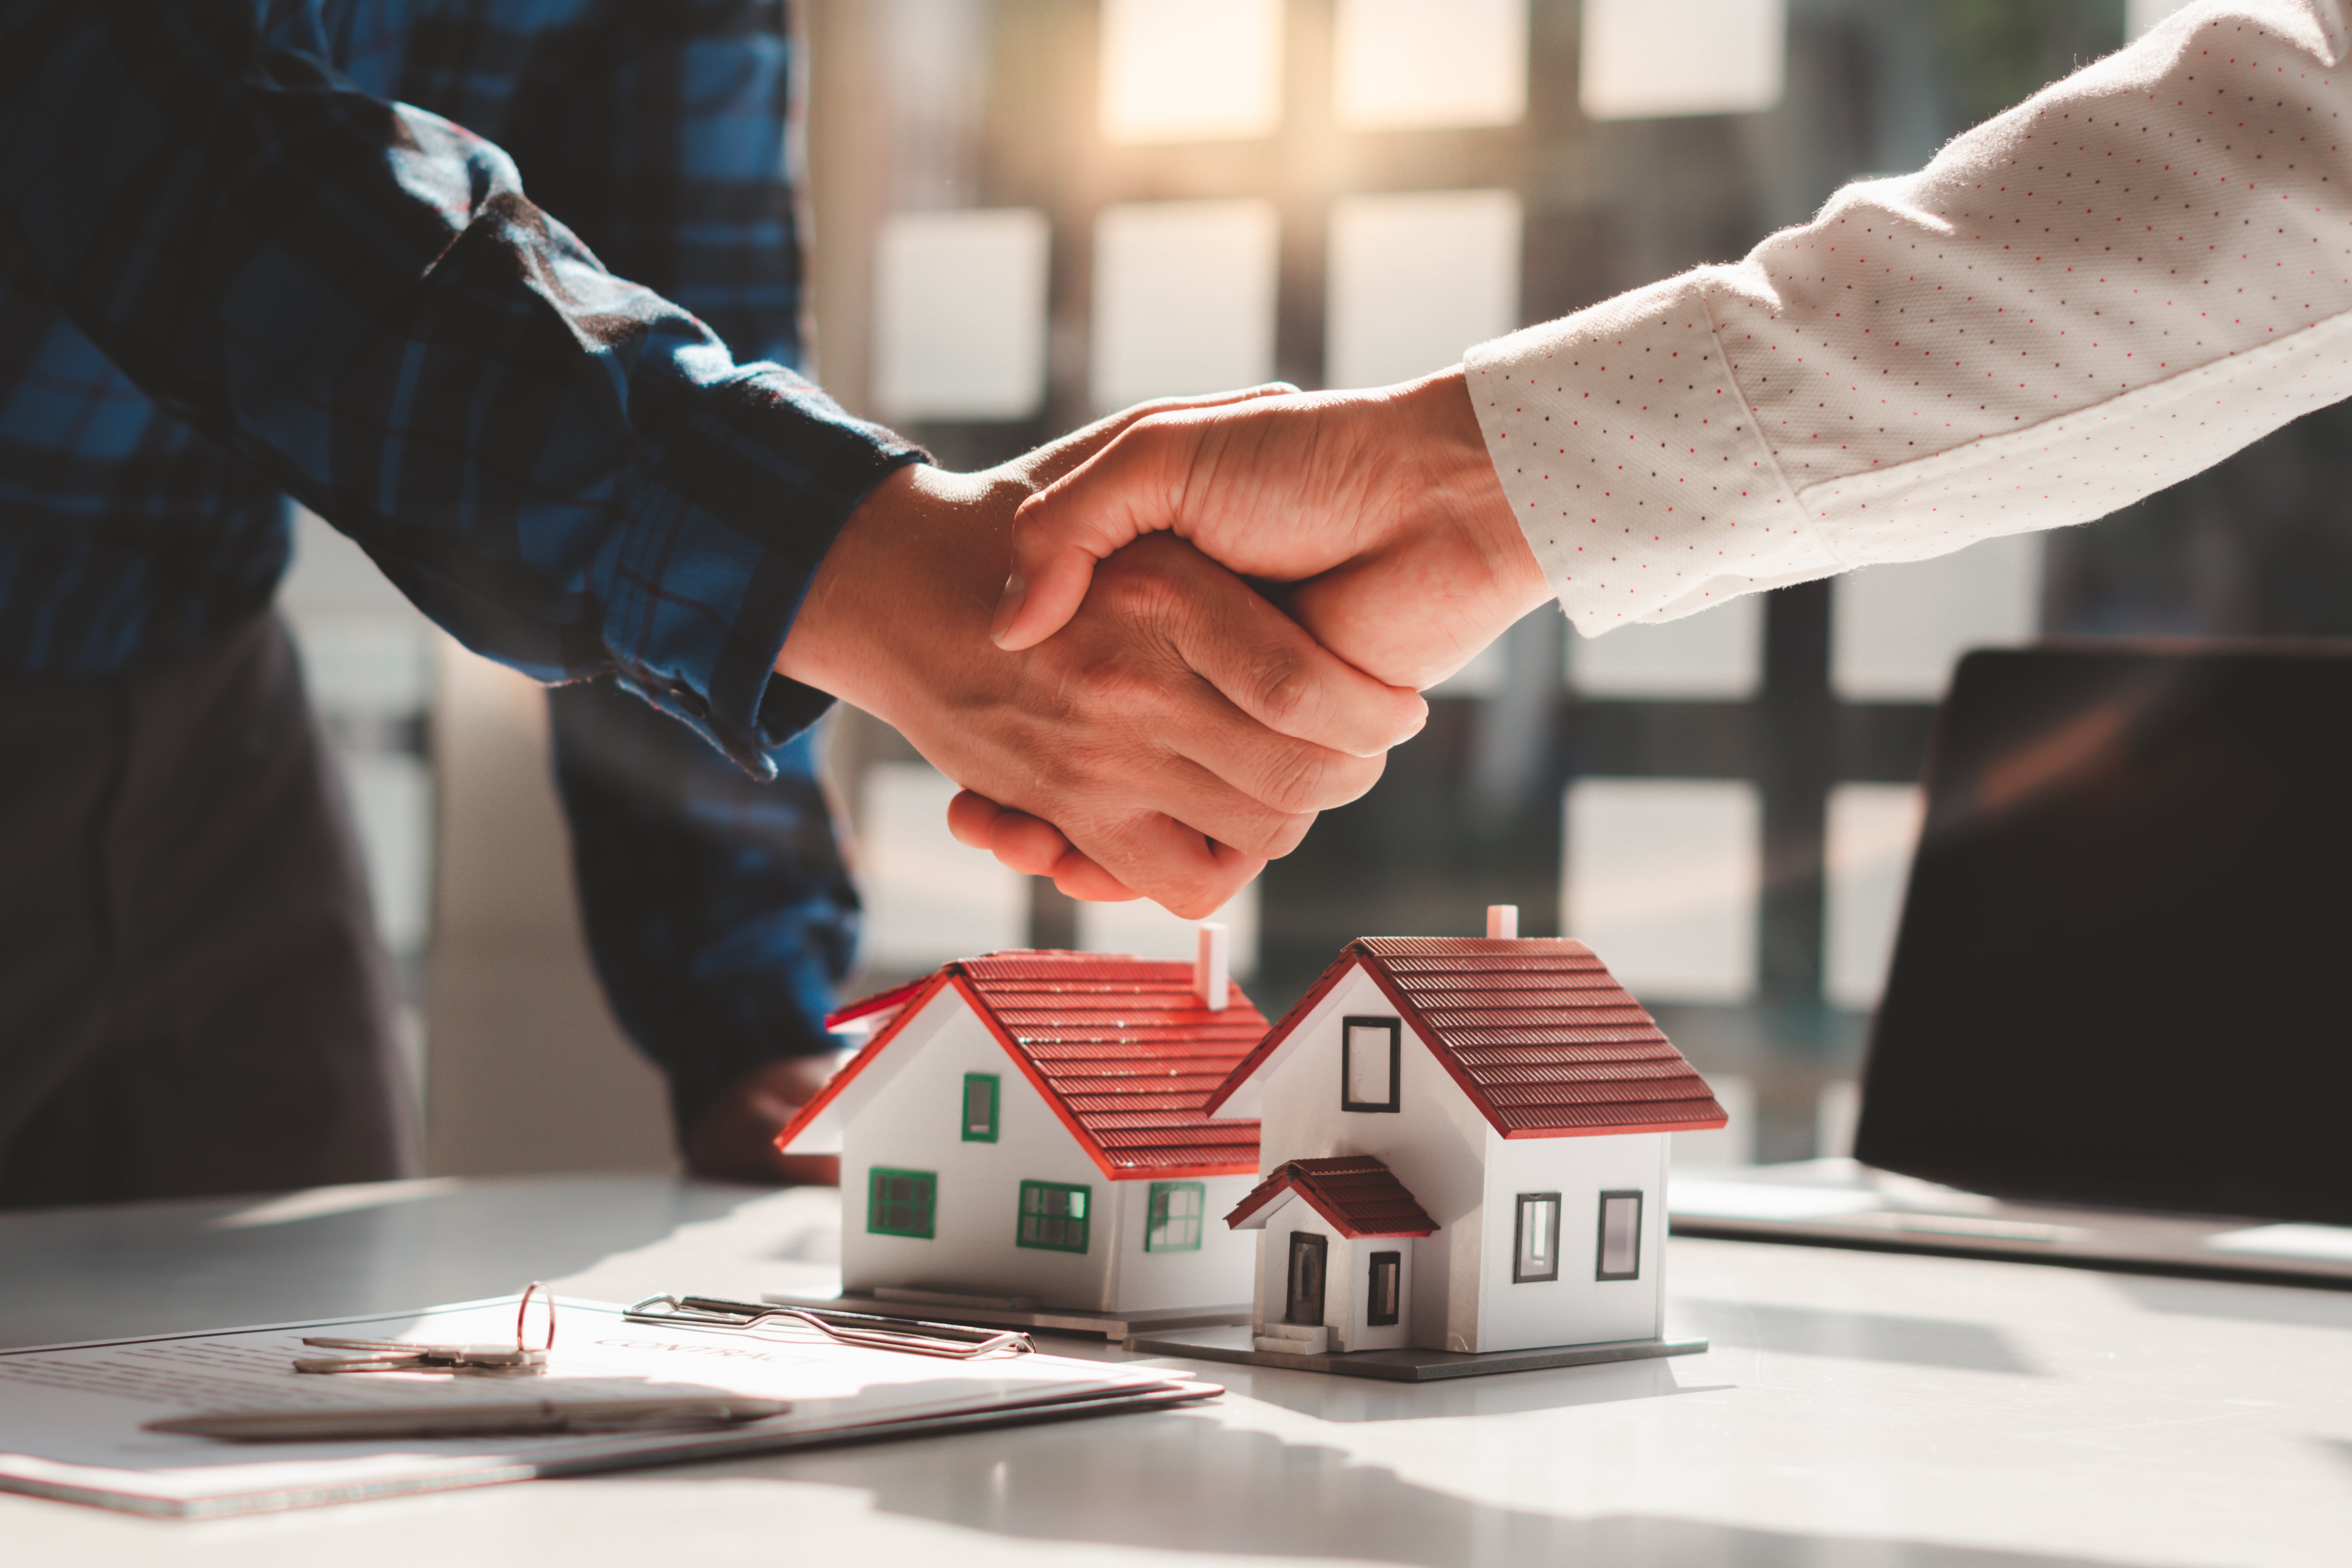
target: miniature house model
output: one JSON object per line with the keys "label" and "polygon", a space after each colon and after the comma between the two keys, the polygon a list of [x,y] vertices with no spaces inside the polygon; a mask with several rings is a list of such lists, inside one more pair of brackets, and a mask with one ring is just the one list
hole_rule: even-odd
{"label": "miniature house model", "polygon": [[1208,1102],[1213,1116],[1255,1118],[1268,1174],[1229,1213],[1227,1224],[1260,1237],[1254,1322],[1259,1349],[1312,1353],[1406,1347],[1475,1352],[1657,1339],[1662,1331],[1662,1262],[1670,1132],[1723,1126],[1726,1117],[1702,1079],[1588,947],[1570,939],[1517,940],[1515,910],[1495,909],[1486,939],[1368,938],[1350,943],[1302,1001],[1262,1041]]}
{"label": "miniature house model", "polygon": [[872,1040],[779,1135],[781,1148],[842,1154],[844,1293],[1036,1305],[1105,1313],[1243,1304],[1251,1298],[1255,1240],[1218,1222],[1251,1188],[1258,1169],[1255,1121],[1206,1117],[1202,1106],[1265,1032],[1265,1020],[1226,979],[1223,927],[1203,927],[1198,963],[1079,952],[1013,952],[951,963],[926,979],[842,1010],[828,1026],[871,1028]]}

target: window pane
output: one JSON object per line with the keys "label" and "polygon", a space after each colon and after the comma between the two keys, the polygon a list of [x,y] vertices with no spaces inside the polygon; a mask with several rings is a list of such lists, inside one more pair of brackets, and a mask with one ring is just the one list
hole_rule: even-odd
{"label": "window pane", "polygon": [[1754,594],[1669,623],[1625,625],[1597,639],[1570,636],[1566,640],[1566,676],[1571,687],[1583,695],[1610,698],[1738,700],[1753,697],[1760,686],[1765,596]]}
{"label": "window pane", "polygon": [[1327,305],[1327,385],[1343,387],[1381,385],[1419,376],[1460,361],[1466,348],[1516,330],[1519,321],[1522,208],[1517,194],[1500,190],[1464,190],[1341,197],[1331,206]]}
{"label": "window pane", "polygon": [[1090,1194],[1087,1187],[1024,1181],[1020,1189],[1018,1244],[1024,1247],[1076,1252],[1086,1252],[1088,1243],[1087,1214]]}
{"label": "window pane", "polygon": [[1772,109],[1782,96],[1787,32],[1783,0],[1583,0],[1580,94],[1585,115],[1599,120],[1753,112]]}
{"label": "window pane", "polygon": [[1517,1203],[1515,1281],[1538,1281],[1558,1279],[1557,1253],[1559,1207],[1558,1194],[1521,1194]]}
{"label": "window pane", "polygon": [[1710,1089],[1727,1115],[1726,1126],[1715,1129],[1670,1132],[1673,1166],[1675,1170],[1753,1164],[1756,1147],[1756,1096],[1753,1082],[1746,1076],[1710,1069],[1705,1075]]}
{"label": "window pane", "polygon": [[963,1137],[965,1141],[994,1142],[997,1135],[997,1120],[999,1079],[995,1075],[968,1074],[964,1078]]}
{"label": "window pane", "polygon": [[2191,0],[2126,0],[2126,38],[2137,38],[2189,4]]}
{"label": "window pane", "polygon": [[1284,16],[1280,0],[1103,0],[1100,26],[1100,122],[1105,138],[1116,143],[1246,138],[1271,134],[1279,120]]}
{"label": "window pane", "polygon": [[929,1239],[932,1235],[936,1176],[930,1173],[876,1168],[869,1178],[869,1210],[867,1225],[868,1231]]}
{"label": "window pane", "polygon": [[1603,1278],[1633,1278],[1638,1272],[1639,1233],[1642,1199],[1638,1194],[1614,1194],[1602,1195],[1600,1222],[1599,1274]]}
{"label": "window pane", "polygon": [[1367,1322],[1372,1326],[1384,1326],[1397,1323],[1400,1312],[1401,1255],[1392,1251],[1371,1254],[1367,1298]]}
{"label": "window pane", "polygon": [[1092,388],[1095,404],[1108,410],[1155,396],[1203,393],[1260,383],[1272,378],[1277,249],[1276,214],[1270,202],[1246,200],[1127,204],[1104,208],[1096,227]]}
{"label": "window pane", "polygon": [[1514,123],[1525,112],[1528,80],[1528,0],[1339,0],[1335,53],[1337,111],[1342,126],[1357,130]]}
{"label": "window pane", "polygon": [[1891,959],[1908,870],[1920,829],[1925,800],[1916,785],[1859,784],[1835,786],[1828,801],[1823,992],[1832,1005],[1861,1010],[1875,1007]]}
{"label": "window pane", "polygon": [[865,778],[860,840],[866,913],[862,927],[865,962],[886,969],[923,970],[952,958],[1022,945],[1026,931],[1028,894],[1025,878],[1003,867],[992,855],[960,845],[948,829],[944,813],[958,786],[924,763],[886,763],[873,767]]}
{"label": "window pane", "polygon": [[[1076,912],[1078,948],[1090,952],[1136,954],[1143,957],[1192,961],[1197,946],[1197,923],[1174,915],[1150,899],[1116,902],[1080,901]],[[1238,981],[1255,973],[1259,951],[1259,882],[1251,881],[1224,905],[1203,919],[1223,922],[1228,928],[1230,974]]]}
{"label": "window pane", "polygon": [[1396,1036],[1389,1029],[1374,1026],[1350,1026],[1348,1030],[1347,1097],[1349,1103],[1360,1106],[1387,1106],[1397,1099],[1393,1077]]}
{"label": "window pane", "polygon": [[1197,1250],[1201,1244],[1202,1214],[1205,1205],[1205,1186],[1197,1183],[1155,1183],[1150,1189],[1145,1242],[1146,1251]]}
{"label": "window pane", "polygon": [[1874,566],[1839,578],[1832,589],[1832,685],[1846,701],[1931,700],[1940,699],[1959,654],[1974,647],[2015,645],[2033,638],[2039,626],[2044,548],[2042,534],[2022,534],[1984,541],[1965,550],[1929,561]]}
{"label": "window pane", "polygon": [[1566,794],[1565,931],[1591,944],[1616,978],[1645,1001],[1739,1002],[1753,992],[1760,883],[1760,805],[1756,786],[1744,781],[1580,779]]}
{"label": "window pane", "polygon": [[1045,392],[1048,223],[1043,213],[1029,209],[902,213],[887,219],[877,239],[876,397],[891,418],[1023,419],[1037,412]]}

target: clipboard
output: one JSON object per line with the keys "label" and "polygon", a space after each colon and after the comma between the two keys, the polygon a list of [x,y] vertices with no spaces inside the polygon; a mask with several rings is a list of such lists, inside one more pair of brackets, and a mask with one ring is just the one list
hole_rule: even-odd
{"label": "clipboard", "polygon": [[[1176,1405],[1214,1396],[1223,1389],[1167,1368],[1031,1353],[953,1361],[847,1343],[785,1318],[749,1329],[635,1320],[618,1304],[563,1299],[563,1332],[542,1378],[506,1380],[404,1373],[333,1378],[304,1377],[291,1368],[305,1338],[329,1329],[362,1339],[486,1342],[512,1332],[520,1299],[513,1296],[398,1313],[0,1352],[0,1489],[166,1519],[221,1517],[521,1480]],[[790,1402],[783,1414],[720,1428],[359,1442],[231,1444],[144,1430],[144,1423],[195,1411],[513,1399],[582,1398],[698,1389]]]}

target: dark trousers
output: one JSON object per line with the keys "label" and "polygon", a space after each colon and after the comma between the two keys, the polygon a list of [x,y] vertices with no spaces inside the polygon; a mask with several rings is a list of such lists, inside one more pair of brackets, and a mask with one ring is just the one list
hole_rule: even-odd
{"label": "dark trousers", "polygon": [[0,1207],[272,1190],[410,1174],[413,1159],[408,1096],[395,1060],[392,990],[343,798],[282,624],[265,614],[165,666],[100,677],[0,677]]}

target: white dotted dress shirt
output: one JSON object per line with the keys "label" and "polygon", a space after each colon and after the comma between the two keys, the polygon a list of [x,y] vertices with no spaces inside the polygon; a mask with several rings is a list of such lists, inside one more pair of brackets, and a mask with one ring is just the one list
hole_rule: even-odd
{"label": "white dotted dress shirt", "polygon": [[1471,394],[1502,483],[1565,611],[1584,634],[1695,613],[1731,596],[1874,563],[1930,558],[1990,536],[2087,521],[2200,470],[2298,416],[2352,395],[2352,4],[2343,0],[2203,0],[2128,47],[1954,141],[1921,173],[1846,186],[1812,223],[1772,236],[1739,264],[1708,267],[1474,349],[1466,358]]}

